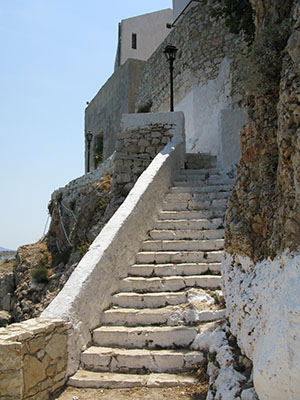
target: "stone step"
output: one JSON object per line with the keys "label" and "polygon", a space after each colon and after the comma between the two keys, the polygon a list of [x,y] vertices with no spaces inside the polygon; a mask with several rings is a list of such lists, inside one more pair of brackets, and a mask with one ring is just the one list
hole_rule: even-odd
{"label": "stone step", "polygon": [[210,209],[206,209],[193,211],[188,210],[176,211],[161,211],[159,214],[159,220],[184,219],[208,219],[223,218],[225,214],[225,207],[221,208],[222,207],[213,208],[211,207]]}
{"label": "stone step", "polygon": [[140,327],[103,326],[93,330],[93,341],[95,345],[103,346],[127,348],[138,348],[157,349],[168,348],[189,347],[197,335],[197,329],[193,327],[180,326],[176,327],[165,326],[161,327],[152,326]]}
{"label": "stone step", "polygon": [[227,199],[215,199],[211,200],[184,200],[176,202],[171,202],[165,201],[162,205],[162,209],[165,211],[175,211],[194,210],[198,210],[214,208],[219,208],[225,209],[226,207]]}
{"label": "stone step", "polygon": [[182,263],[180,264],[135,264],[130,267],[128,274],[130,276],[138,276],[149,277],[162,276],[171,276],[178,275],[176,276],[184,275],[182,276],[197,275],[206,274],[208,275],[212,273],[215,274],[219,274],[221,271],[221,263]]}
{"label": "stone step", "polygon": [[177,305],[186,303],[187,299],[187,292],[182,291],[180,292],[170,292],[148,293],[143,293],[121,292],[113,295],[112,299],[113,305],[120,307],[129,308],[153,308],[164,307],[170,305]]}
{"label": "stone step", "polygon": [[140,387],[169,387],[190,385],[198,383],[198,379],[191,375],[158,373],[146,374],[128,374],[97,372],[81,370],[78,370],[75,375],[69,378],[68,385],[79,388],[107,388],[114,389]]}
{"label": "stone step", "polygon": [[187,240],[181,239],[183,240],[146,240],[142,242],[141,247],[141,251],[175,251],[173,250],[182,251],[205,251],[222,250],[224,246],[224,239],[199,240]]}
{"label": "stone step", "polygon": [[194,229],[187,229],[177,230],[173,229],[165,230],[154,229],[148,233],[150,237],[155,240],[171,240],[169,239],[177,240],[190,239],[188,240],[195,239],[201,240],[216,239],[220,239],[224,238],[225,229],[198,230]]}
{"label": "stone step", "polygon": [[[175,326],[182,325],[182,321],[178,321],[178,313],[181,315],[182,311],[179,306],[169,306],[161,308],[153,309],[144,308],[146,309],[122,308],[112,308],[104,312],[102,320],[103,325],[128,326],[145,326],[154,325]],[[224,319],[225,315],[225,309],[206,309],[197,313],[197,322],[209,322]]]}
{"label": "stone step", "polygon": [[209,154],[210,153],[186,153],[185,162],[185,167],[186,169],[207,168],[217,168],[217,156]]}
{"label": "stone step", "polygon": [[201,219],[183,219],[174,220],[176,219],[156,220],[155,226],[156,230],[187,230],[185,229],[194,230],[198,230],[223,229],[224,227],[224,223],[223,218]]}
{"label": "stone step", "polygon": [[182,169],[179,171],[179,175],[184,175],[189,176],[198,175],[215,174],[219,174],[223,173],[221,168],[199,168],[197,169]]}
{"label": "stone step", "polygon": [[190,186],[197,186],[218,185],[220,184],[225,185],[233,185],[236,179],[228,178],[227,174],[222,176],[210,176],[207,178],[202,179],[197,177],[187,179],[178,180],[174,181],[173,186],[183,186],[181,187]]}
{"label": "stone step", "polygon": [[206,192],[210,193],[213,192],[230,192],[232,188],[232,185],[227,185],[219,184],[217,185],[212,185],[192,186],[174,186],[170,188],[170,192],[173,193],[199,193]]}
{"label": "stone step", "polygon": [[103,371],[130,373],[143,372],[164,372],[187,371],[192,369],[204,363],[204,357],[202,353],[198,351],[191,351],[182,349],[178,350],[173,349],[163,350],[133,349],[122,349],[111,347],[100,347],[92,346],[81,354],[81,364],[86,369],[94,371]]}
{"label": "stone step", "polygon": [[226,199],[230,196],[230,192],[225,191],[223,192],[208,192],[190,193],[186,192],[180,193],[168,193],[165,197],[165,201],[170,202],[176,202],[192,200],[202,200],[204,201],[218,199]]}
{"label": "stone step", "polygon": [[218,178],[227,179],[234,179],[233,177],[224,172],[219,170],[203,172],[203,171],[196,173],[189,173],[190,169],[186,172],[180,172],[176,177],[176,181],[204,181],[210,179],[220,179]]}
{"label": "stone step", "polygon": [[120,291],[143,293],[164,292],[168,292],[179,291],[183,289],[194,287],[202,288],[217,289],[220,285],[221,277],[214,275],[196,275],[194,276],[180,276],[144,278],[145,277],[128,277],[121,280],[120,287]]}
{"label": "stone step", "polygon": [[181,263],[185,262],[190,263],[197,263],[210,262],[214,263],[223,261],[222,260],[223,251],[220,250],[216,251],[211,251],[207,252],[197,251],[176,251],[146,252],[138,252],[136,256],[136,264],[154,263],[158,264],[167,263]]}

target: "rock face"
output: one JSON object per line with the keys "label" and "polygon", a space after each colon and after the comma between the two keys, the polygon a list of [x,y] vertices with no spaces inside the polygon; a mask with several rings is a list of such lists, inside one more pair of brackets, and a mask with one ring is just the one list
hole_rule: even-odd
{"label": "rock face", "polygon": [[90,244],[94,239],[117,207],[110,195],[112,160],[108,160],[101,168],[71,182],[63,188],[59,189],[53,193],[49,208],[52,218],[49,231],[45,237],[36,243],[20,247],[17,252],[15,260],[0,261],[0,310],[7,311],[1,315],[0,326],[4,326],[13,321],[21,321],[36,317],[41,313],[62,288],[82,257],[88,249]]}
{"label": "rock face", "polygon": [[300,307],[299,294],[300,272],[300,255],[293,256],[285,254],[272,261],[268,259],[256,264],[248,258],[227,255],[223,261],[224,281],[224,294],[226,298],[227,312],[230,318],[230,330],[237,338],[238,344],[247,357],[253,360],[255,388],[261,400],[268,399],[276,400],[287,399],[299,399],[300,383],[298,377],[300,366]]}
{"label": "rock face", "polygon": [[299,199],[300,169],[300,108],[299,42],[300,10],[299,1],[275,1],[251,0],[256,15],[256,38],[249,57],[244,67],[249,72],[244,82],[248,93],[246,105],[247,123],[240,134],[241,150],[241,159],[237,169],[237,180],[228,204],[226,219],[225,248],[226,254],[223,263],[223,283],[231,329],[244,353],[253,361],[255,388],[261,400],[298,399],[300,389],[296,371],[299,370],[300,361],[299,312],[300,303],[299,286],[300,204]]}

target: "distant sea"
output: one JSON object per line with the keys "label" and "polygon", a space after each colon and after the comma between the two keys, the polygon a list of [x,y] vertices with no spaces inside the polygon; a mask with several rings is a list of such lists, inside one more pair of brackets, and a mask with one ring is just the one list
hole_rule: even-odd
{"label": "distant sea", "polygon": [[15,256],[16,252],[14,251],[0,251],[0,261],[7,259],[13,259]]}

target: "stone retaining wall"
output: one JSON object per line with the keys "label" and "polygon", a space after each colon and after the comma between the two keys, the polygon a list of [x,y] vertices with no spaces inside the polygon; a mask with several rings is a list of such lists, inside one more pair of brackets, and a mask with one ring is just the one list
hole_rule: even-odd
{"label": "stone retaining wall", "polygon": [[[137,128],[125,129],[121,125],[121,132],[117,139],[116,148],[114,178],[115,183],[113,189],[120,194],[126,196],[143,171],[147,168],[153,159],[164,147],[170,140],[173,135],[172,130],[171,131],[173,125],[168,123],[153,123],[149,122],[149,123]],[[140,113],[138,117],[143,117]],[[145,114],[145,118],[147,118],[147,114]]]}
{"label": "stone retaining wall", "polygon": [[21,323],[12,324],[6,328],[0,328],[0,399],[11,400],[48,400],[49,396],[64,385],[66,380],[67,356],[67,346],[68,324],[60,320],[50,320],[38,318],[36,319],[31,319]]}

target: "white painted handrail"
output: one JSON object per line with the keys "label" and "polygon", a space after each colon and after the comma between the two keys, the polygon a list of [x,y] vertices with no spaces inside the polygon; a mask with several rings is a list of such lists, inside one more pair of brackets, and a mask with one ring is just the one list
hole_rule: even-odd
{"label": "white painted handrail", "polygon": [[154,224],[154,220],[161,206],[161,200],[168,189],[178,169],[184,166],[185,150],[184,115],[181,111],[176,113],[136,114],[124,114],[121,125],[123,130],[141,127],[157,123],[171,124],[172,139],[154,159],[149,166],[141,175],[123,203],[102,230],[76,268],[62,290],[41,315],[45,318],[58,318],[71,322],[73,328],[69,338],[68,349],[69,355],[68,374],[70,375],[77,370],[81,351],[85,348],[91,340],[91,330],[100,325],[103,311],[109,307],[112,294],[117,291],[121,278],[125,277],[129,266],[135,263],[135,254],[139,249],[140,243]]}

